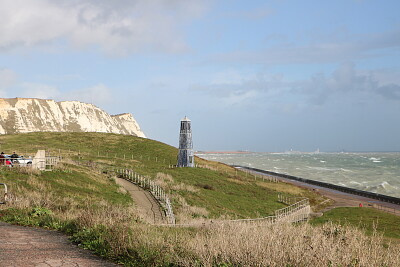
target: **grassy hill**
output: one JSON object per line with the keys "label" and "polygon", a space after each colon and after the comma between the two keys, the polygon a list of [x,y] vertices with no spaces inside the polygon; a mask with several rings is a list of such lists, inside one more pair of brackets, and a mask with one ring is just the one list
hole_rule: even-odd
{"label": "grassy hill", "polygon": [[[34,155],[38,149],[44,149],[53,155],[58,155],[83,162],[96,162],[105,170],[115,168],[130,168],[140,174],[159,181],[172,196],[179,217],[179,209],[185,206],[185,210],[193,212],[184,216],[216,218],[221,216],[235,218],[252,218],[272,215],[274,210],[284,207],[284,205],[277,202],[277,193],[284,193],[297,196],[306,196],[311,198],[312,204],[316,204],[324,200],[319,195],[285,184],[284,186],[273,183],[261,182],[246,174],[226,165],[196,158],[196,163],[202,168],[168,168],[176,163],[178,151],[174,147],[152,140],[123,135],[94,133],[29,133],[16,135],[5,135],[0,137],[1,149],[7,153],[16,152],[21,155]],[[80,176],[77,180],[84,180]],[[188,205],[195,208],[188,209]],[[200,214],[195,213],[200,210]]]}
{"label": "grassy hill", "polygon": [[[330,224],[317,227],[306,224],[297,226],[289,225],[241,224],[207,228],[173,228],[148,225],[137,212],[129,195],[114,182],[112,170],[116,168],[128,168],[157,182],[171,197],[178,222],[186,222],[198,219],[231,218],[254,218],[271,215],[273,211],[285,206],[277,201],[277,193],[293,196],[307,196],[316,210],[323,207],[318,205],[326,200],[318,194],[288,184],[263,181],[226,165],[195,158],[199,168],[169,168],[176,163],[177,148],[152,140],[122,135],[94,133],[31,133],[0,136],[0,149],[9,155],[14,151],[21,155],[34,155],[38,149],[44,149],[51,154],[63,157],[63,162],[52,171],[41,172],[24,168],[0,168],[0,182],[8,183],[12,198],[7,205],[0,206],[0,220],[19,224],[52,228],[68,233],[73,241],[105,257],[128,266],[268,266],[305,266],[320,265],[322,261],[326,266],[347,265],[354,263],[370,263],[389,266],[400,263],[400,247],[387,245],[380,235],[367,236],[357,229]],[[364,251],[372,251],[365,255]],[[296,243],[296,249],[291,248]]]}

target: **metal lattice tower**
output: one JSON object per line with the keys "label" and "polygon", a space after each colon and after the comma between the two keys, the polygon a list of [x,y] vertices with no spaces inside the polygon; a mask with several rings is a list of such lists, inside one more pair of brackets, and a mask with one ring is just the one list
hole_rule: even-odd
{"label": "metal lattice tower", "polygon": [[194,167],[194,156],[192,138],[191,121],[185,116],[186,117],[181,120],[180,131],[179,146],[178,163],[178,167]]}

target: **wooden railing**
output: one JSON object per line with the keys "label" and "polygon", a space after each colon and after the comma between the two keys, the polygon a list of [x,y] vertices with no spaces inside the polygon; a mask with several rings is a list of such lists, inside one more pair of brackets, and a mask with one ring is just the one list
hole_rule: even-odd
{"label": "wooden railing", "polygon": [[128,169],[117,169],[116,172],[120,177],[125,179],[133,183],[150,192],[164,210],[166,219],[168,224],[175,224],[175,218],[170,200],[168,196],[163,189],[159,186],[155,184],[155,182],[145,177],[138,174],[132,170]]}
{"label": "wooden railing", "polygon": [[173,226],[180,227],[191,227],[196,226],[198,227],[216,225],[222,225],[234,223],[248,223],[252,224],[257,223],[269,224],[286,223],[294,223],[307,221],[311,213],[311,209],[308,198],[295,198],[285,197],[281,195],[278,195],[278,201],[289,205],[289,206],[279,209],[274,212],[274,215],[260,218],[248,219],[224,220],[211,220],[199,223],[176,224]]}

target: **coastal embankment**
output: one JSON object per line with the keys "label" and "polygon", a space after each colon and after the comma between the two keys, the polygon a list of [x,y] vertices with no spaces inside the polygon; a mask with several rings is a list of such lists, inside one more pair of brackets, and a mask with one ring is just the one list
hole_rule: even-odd
{"label": "coastal embankment", "polygon": [[275,177],[285,182],[288,182],[295,185],[316,191],[334,200],[335,202],[331,208],[342,206],[352,206],[363,205],[374,206],[400,215],[400,198],[393,197],[380,194],[332,184],[298,177],[285,174],[268,171],[255,168],[237,165],[232,165],[236,168],[248,170],[253,172]]}

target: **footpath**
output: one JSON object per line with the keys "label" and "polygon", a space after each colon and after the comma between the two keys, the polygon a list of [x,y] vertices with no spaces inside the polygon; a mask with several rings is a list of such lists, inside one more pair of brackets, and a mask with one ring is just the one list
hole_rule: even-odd
{"label": "footpath", "polygon": [[[90,267],[99,267],[118,266],[94,255],[89,251],[80,248],[69,241],[67,236],[59,232],[50,230],[28,227],[18,226],[0,222],[0,266],[3,267],[64,267],[77,267],[81,266]],[[129,192],[141,214],[144,214],[144,219],[153,224],[160,224],[165,222],[163,212],[154,197],[148,192],[130,182],[120,178],[116,178],[116,182],[123,187]]]}
{"label": "footpath", "polygon": [[100,267],[117,266],[98,257],[85,250],[79,248],[70,242],[64,234],[54,231],[29,227],[11,225],[6,223],[0,222],[0,266],[5,267],[54,267],[58,266],[63,267],[81,266],[94,267]]}
{"label": "footpath", "polygon": [[131,196],[139,212],[147,222],[151,224],[161,224],[165,223],[165,216],[158,203],[154,198],[151,193],[132,183],[122,178],[115,178],[117,184],[121,186],[127,190]]}

